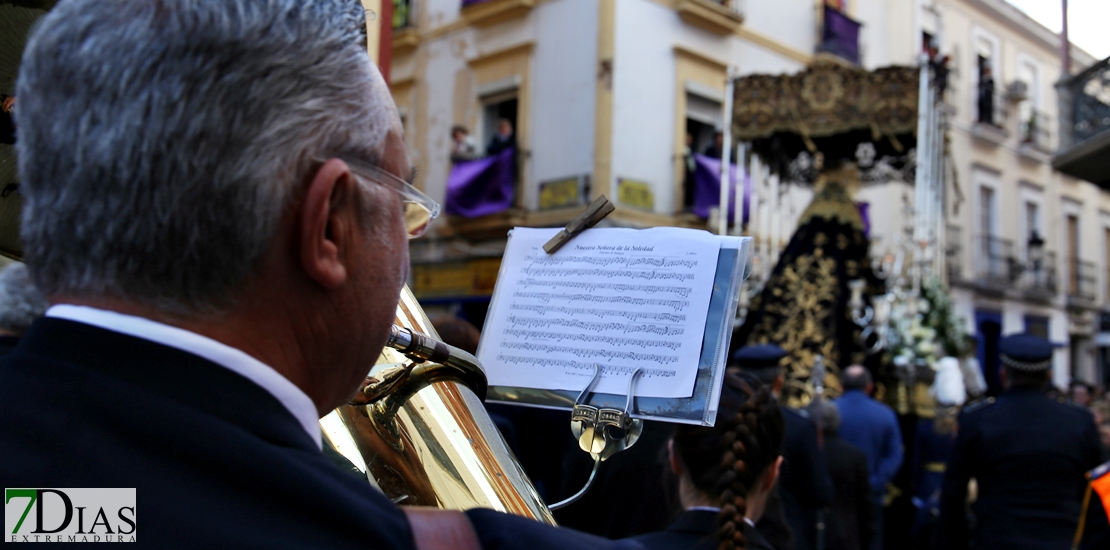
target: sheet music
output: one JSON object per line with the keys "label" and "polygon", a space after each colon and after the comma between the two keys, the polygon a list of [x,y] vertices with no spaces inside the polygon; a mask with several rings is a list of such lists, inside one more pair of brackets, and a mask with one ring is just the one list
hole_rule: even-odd
{"label": "sheet music", "polygon": [[633,229],[595,228],[582,233],[552,256],[545,253],[541,247],[558,229],[515,228],[509,241],[477,355],[487,372],[490,385],[559,390],[583,389],[593,374],[595,362],[602,368],[602,378],[594,391],[619,394],[627,393],[628,378],[636,367],[644,369],[635,391],[638,396],[676,398],[692,395],[721,240],[704,231],[673,228]]}

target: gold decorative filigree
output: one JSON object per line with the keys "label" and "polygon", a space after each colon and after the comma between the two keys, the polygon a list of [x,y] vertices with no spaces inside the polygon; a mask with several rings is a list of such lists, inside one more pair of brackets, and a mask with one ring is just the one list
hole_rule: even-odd
{"label": "gold decorative filigree", "polygon": [[886,136],[897,148],[901,147],[893,136],[916,132],[919,70],[914,67],[888,67],[869,72],[862,69],[819,59],[805,71],[792,75],[751,75],[737,80],[734,89],[734,109],[733,126],[736,139],[746,141],[767,138],[778,132],[797,134],[815,151],[810,139],[830,136],[856,130],[870,130],[874,141]]}

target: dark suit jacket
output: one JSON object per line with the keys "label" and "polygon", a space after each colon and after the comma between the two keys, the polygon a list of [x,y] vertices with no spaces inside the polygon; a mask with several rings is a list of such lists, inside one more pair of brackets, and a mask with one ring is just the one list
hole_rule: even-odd
{"label": "dark suit jacket", "polygon": [[0,355],[4,355],[11,352],[13,350],[20,340],[20,337],[14,336],[0,336]]}
{"label": "dark suit jacket", "polygon": [[[332,465],[295,419],[270,393],[230,370],[184,351],[80,323],[52,318],[38,319],[14,351],[0,359],[0,478],[7,487],[48,488],[136,488],[136,538],[142,548],[334,548],[413,549],[412,535],[402,511],[368,484]],[[485,509],[467,512],[485,548],[607,548],[620,545]]]}
{"label": "dark suit jacket", "polygon": [[[784,458],[777,490],[781,501],[781,509],[773,498],[769,499],[767,511],[758,524],[759,531],[778,549],[810,550],[816,547],[816,512],[832,503],[833,497],[833,486],[827,470],[822,452],[818,446],[816,428],[812,421],[797,411],[787,407],[782,407],[784,422],[784,445],[782,453]],[[780,518],[784,518],[788,525],[779,525]],[[792,537],[793,546],[787,545]]]}
{"label": "dark suit jacket", "polygon": [[867,550],[873,533],[872,516],[873,506],[868,478],[869,474],[866,454],[834,434],[826,433],[824,441],[824,453],[835,491],[835,496],[828,515],[826,525],[826,549],[831,550]]}
{"label": "dark suit jacket", "polygon": [[[1086,484],[1085,473],[1102,463],[1101,443],[1091,412],[1077,406],[1058,402],[1035,390],[1013,390],[990,402],[983,402],[967,407],[959,418],[959,428],[954,450],[946,469],[941,501],[943,547],[952,550],[968,549],[970,539],[976,548],[1019,548],[1040,549],[1069,548],[1076,530]],[[978,481],[978,497],[971,509],[977,519],[974,531],[969,528],[966,511],[967,483],[972,476]]]}
{"label": "dark suit jacket", "polygon": [[[714,550],[718,548],[717,531],[717,512],[703,510],[685,511],[666,530],[638,536],[630,539],[639,543],[649,550]],[[757,530],[745,523],[743,532],[747,543],[746,550],[775,550]]]}

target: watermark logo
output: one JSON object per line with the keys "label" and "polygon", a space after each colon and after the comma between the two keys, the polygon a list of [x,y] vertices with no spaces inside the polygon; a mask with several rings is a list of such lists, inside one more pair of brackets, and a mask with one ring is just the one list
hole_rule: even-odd
{"label": "watermark logo", "polygon": [[4,542],[135,542],[137,526],[136,517],[136,488],[4,488]]}

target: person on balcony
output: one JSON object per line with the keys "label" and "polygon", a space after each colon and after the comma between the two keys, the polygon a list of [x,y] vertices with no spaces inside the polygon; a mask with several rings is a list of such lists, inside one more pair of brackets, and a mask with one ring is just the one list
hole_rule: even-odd
{"label": "person on balcony", "polygon": [[451,130],[452,144],[450,159],[453,164],[477,159],[481,157],[476,140],[470,134],[466,127],[459,125],[454,125]]}
{"label": "person on balcony", "polygon": [[694,154],[692,133],[687,132],[685,136],[685,146],[683,154],[683,163],[684,171],[683,190],[684,194],[683,203],[684,209],[688,211],[692,210],[695,200],[695,190],[696,182],[695,178],[696,166],[696,160]]}
{"label": "person on balcony", "polygon": [[987,124],[995,124],[993,115],[994,105],[994,93],[995,85],[990,66],[985,64],[981,67],[978,88],[978,121]]}
{"label": "person on balcony", "polygon": [[505,150],[516,146],[516,140],[513,125],[509,119],[501,118],[498,123],[498,131],[491,139],[486,150],[487,155],[492,156],[497,154]]}
{"label": "person on balcony", "polygon": [[706,147],[703,153],[706,156],[715,159],[721,159],[723,151],[723,135],[720,131],[715,133],[713,143]]}

